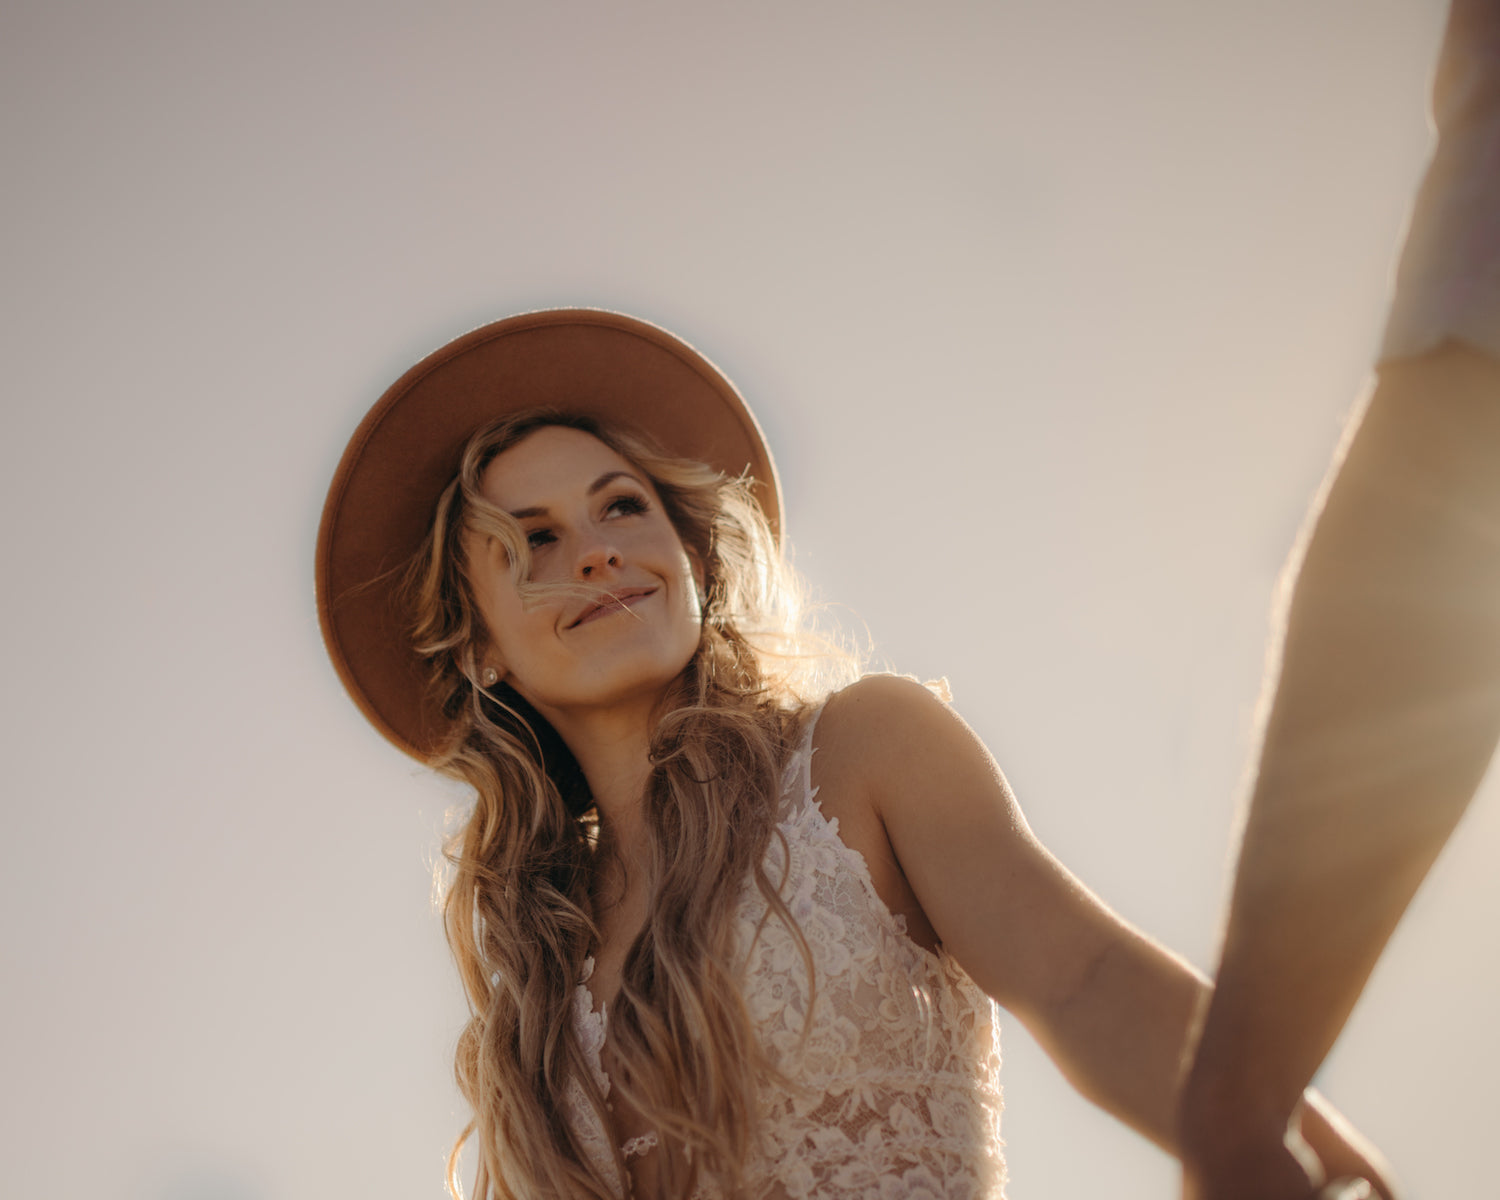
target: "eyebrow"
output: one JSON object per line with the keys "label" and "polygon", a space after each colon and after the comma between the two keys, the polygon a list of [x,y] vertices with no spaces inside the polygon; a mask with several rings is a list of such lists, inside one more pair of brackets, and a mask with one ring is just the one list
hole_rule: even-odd
{"label": "eyebrow", "polygon": [[[600,475],[587,489],[587,495],[591,497],[602,491],[618,478],[628,479],[645,489],[645,485],[637,476],[625,470],[613,470]],[[549,514],[546,506],[533,506],[511,511],[509,515],[518,521]]]}

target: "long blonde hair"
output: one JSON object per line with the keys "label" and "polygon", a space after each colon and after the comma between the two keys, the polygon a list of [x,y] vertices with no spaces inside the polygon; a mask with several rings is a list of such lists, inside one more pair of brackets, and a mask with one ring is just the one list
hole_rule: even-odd
{"label": "long blonde hair", "polygon": [[475,1114],[449,1156],[449,1186],[458,1196],[458,1154],[470,1134],[478,1134],[477,1198],[579,1195],[608,1200],[628,1178],[619,1147],[613,1148],[615,1180],[590,1162],[562,1107],[567,1088],[579,1087],[608,1129],[605,1103],[572,1026],[573,995],[596,937],[590,889],[600,828],[582,774],[563,741],[525,701],[503,684],[485,691],[475,683],[477,655],[488,638],[468,581],[466,545],[475,537],[499,539],[523,594],[528,586],[529,550],[519,524],[479,494],[483,473],[496,456],[542,427],[560,425],[590,433],[649,475],[679,536],[706,573],[702,632],[697,652],[667,699],[650,746],[652,768],[644,799],[651,848],[647,882],[653,899],[645,928],[630,949],[610,1020],[618,1092],[658,1133],[666,1194],[688,1195],[705,1176],[734,1196],[755,1134],[756,1092],[777,1075],[756,1037],[738,978],[733,912],[744,882],[753,879],[774,917],[788,924],[807,957],[806,943],[763,866],[773,829],[780,777],[809,698],[852,674],[852,660],[804,629],[794,584],[747,481],[727,477],[700,463],[667,457],[636,436],[577,415],[536,411],[509,417],[477,431],[465,448],[457,477],[441,496],[429,537],[407,574],[417,648],[427,659],[451,733],[432,765],[474,788],[473,813],[445,847],[451,878],[444,905],[447,936],[469,1000],[471,1016],[456,1049],[456,1077]]}

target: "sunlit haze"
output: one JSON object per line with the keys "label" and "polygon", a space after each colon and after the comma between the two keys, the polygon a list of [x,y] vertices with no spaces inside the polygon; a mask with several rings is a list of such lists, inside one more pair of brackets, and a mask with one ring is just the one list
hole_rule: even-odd
{"label": "sunlit haze", "polygon": [[[299,3],[221,4],[12,1],[0,13],[0,150],[4,161],[3,696],[9,766],[0,849],[4,942],[0,1191],[14,1197],[234,1200],[441,1196],[444,1154],[464,1119],[450,1060],[464,1012],[430,894],[445,810],[462,798],[385,744],[344,696],[320,643],[313,603],[313,543],[325,488],[357,419],[404,369],[442,341],[499,315],[549,305],[605,305],[658,321],[701,347],[739,383],[768,432],[782,472],[795,562],[885,665],[950,682],[957,707],[990,744],[1046,845],[1129,920],[1210,970],[1276,577],[1370,365],[1408,204],[1430,146],[1425,101],[1444,9],[1436,0],[979,2]],[[1500,808],[1487,787],[1399,935],[1320,1083],[1393,1160],[1416,1198],[1485,1194],[1496,1107]],[[1014,1200],[1172,1200],[1172,1160],[1079,1099],[1007,1015],[1004,1124]]]}

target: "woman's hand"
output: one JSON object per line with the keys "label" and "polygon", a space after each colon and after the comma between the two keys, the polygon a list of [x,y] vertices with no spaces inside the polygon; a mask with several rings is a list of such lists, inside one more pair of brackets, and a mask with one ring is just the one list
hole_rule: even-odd
{"label": "woman's hand", "polygon": [[1210,1163],[1192,1160],[1184,1146],[1182,1200],[1305,1200],[1322,1199],[1324,1173],[1319,1163],[1313,1172],[1282,1140],[1238,1156]]}
{"label": "woman's hand", "polygon": [[1278,1135],[1273,1121],[1258,1136],[1240,1126],[1215,1131],[1204,1124],[1196,1129],[1187,1121],[1181,1135],[1180,1151],[1184,1166],[1182,1200],[1376,1200],[1398,1200],[1388,1166],[1377,1152],[1311,1089],[1283,1134]]}

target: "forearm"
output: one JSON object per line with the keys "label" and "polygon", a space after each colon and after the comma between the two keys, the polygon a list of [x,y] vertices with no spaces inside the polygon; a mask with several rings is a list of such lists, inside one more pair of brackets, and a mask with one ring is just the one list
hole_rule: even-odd
{"label": "forearm", "polygon": [[1387,369],[1311,538],[1288,616],[1283,666],[1246,828],[1218,983],[1188,1087],[1187,1100],[1227,1122],[1283,1124],[1343,1023],[1390,932],[1460,816],[1488,763],[1500,725],[1500,469],[1500,363],[1452,345],[1436,354]]}
{"label": "forearm", "polygon": [[1190,1155],[1215,1153],[1234,1142],[1269,1147],[1337,1034],[1395,924],[1461,815],[1490,758],[1500,726],[1500,0],[1454,0],[1433,93],[1439,141],[1413,213],[1384,342],[1378,386],[1314,527],[1288,613],[1281,669],[1247,822],[1216,992],[1184,1095],[1183,1125]]}
{"label": "forearm", "polygon": [[1029,1027],[1071,1083],[1085,1097],[1172,1154],[1177,1152],[1176,1112],[1183,1063],[1195,1017],[1212,986],[1188,964],[1121,921],[1119,932],[1091,964],[1078,989]]}
{"label": "forearm", "polygon": [[[1183,1154],[1177,1117],[1185,1054],[1192,1043],[1195,1018],[1208,1001],[1212,986],[1186,963],[1120,921],[1120,931],[1088,971],[1078,989],[1035,1032],[1079,1092],[1172,1154]],[[1377,1183],[1383,1195],[1390,1195],[1382,1162],[1366,1141],[1315,1092],[1309,1091],[1298,1114],[1303,1137],[1333,1174],[1359,1174]],[[1279,1144],[1288,1127],[1285,1119],[1271,1131]],[[1290,1161],[1293,1178],[1303,1178],[1302,1169]]]}

